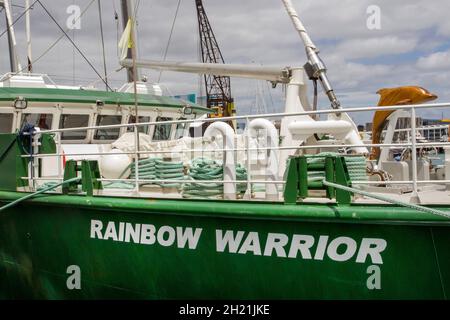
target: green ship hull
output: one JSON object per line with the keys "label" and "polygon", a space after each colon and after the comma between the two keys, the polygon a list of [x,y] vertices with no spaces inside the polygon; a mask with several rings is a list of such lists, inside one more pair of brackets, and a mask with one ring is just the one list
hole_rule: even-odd
{"label": "green ship hull", "polygon": [[[0,214],[0,298],[7,299],[29,298],[38,299],[243,299],[447,299],[450,291],[450,236],[448,219],[394,206],[367,205],[302,204],[288,205],[273,203],[179,200],[154,200],[108,197],[91,197],[71,195],[44,195],[24,202]],[[0,192],[0,206],[20,198],[24,193]]]}

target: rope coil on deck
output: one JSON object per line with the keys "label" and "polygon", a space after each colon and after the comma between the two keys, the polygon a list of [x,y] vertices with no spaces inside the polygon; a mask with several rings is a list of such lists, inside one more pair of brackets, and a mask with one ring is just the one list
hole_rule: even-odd
{"label": "rope coil on deck", "polygon": [[[363,156],[344,156],[345,161],[348,173],[351,181],[367,181],[366,166],[366,158]],[[342,154],[331,152],[323,152],[306,158],[308,165],[313,165],[323,167],[325,166],[325,160],[327,156],[338,156]],[[323,170],[319,171],[308,171],[308,182],[314,182],[321,181],[325,178],[325,174]]]}
{"label": "rope coil on deck", "polygon": [[[185,179],[193,182],[183,184],[182,195],[185,198],[198,198],[219,197],[223,196],[224,188],[222,181],[223,181],[223,165],[217,161],[206,158],[195,158],[192,162],[188,175]],[[238,163],[236,166],[236,180],[247,180],[247,173],[245,168]],[[236,183],[236,192],[241,193],[245,192],[247,185],[244,181],[243,183]],[[217,180],[217,183],[202,183],[201,180]]]}

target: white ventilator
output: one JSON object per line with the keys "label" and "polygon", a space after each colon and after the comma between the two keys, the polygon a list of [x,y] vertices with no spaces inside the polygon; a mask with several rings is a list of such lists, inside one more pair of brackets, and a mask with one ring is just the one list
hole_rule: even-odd
{"label": "white ventilator", "polygon": [[231,200],[236,200],[236,173],[234,152],[235,146],[234,139],[235,133],[231,126],[223,122],[215,122],[209,125],[204,134],[204,138],[208,138],[216,136],[219,134],[222,136],[224,149],[226,149],[223,154],[223,169],[224,195],[224,199]]}

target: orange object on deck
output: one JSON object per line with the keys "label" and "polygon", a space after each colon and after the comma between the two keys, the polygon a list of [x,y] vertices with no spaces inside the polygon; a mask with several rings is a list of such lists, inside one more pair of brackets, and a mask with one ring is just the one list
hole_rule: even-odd
{"label": "orange object on deck", "polygon": [[[377,106],[390,106],[397,105],[418,104],[428,102],[437,99],[437,96],[431,93],[427,90],[421,87],[415,86],[403,86],[405,87],[389,88],[380,89],[377,93],[381,96]],[[379,144],[381,139],[381,134],[385,124],[386,120],[395,110],[381,110],[375,112],[372,123],[372,144]],[[373,159],[378,159],[380,154],[380,147],[372,147],[370,158]]]}

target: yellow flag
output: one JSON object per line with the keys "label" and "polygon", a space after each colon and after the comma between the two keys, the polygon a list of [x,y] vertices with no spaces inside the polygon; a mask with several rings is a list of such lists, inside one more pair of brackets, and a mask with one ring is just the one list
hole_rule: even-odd
{"label": "yellow flag", "polygon": [[131,36],[132,28],[132,20],[130,17],[129,19],[122,35],[119,41],[118,46],[120,50],[120,60],[121,60],[125,59],[127,55],[128,49],[133,47],[133,44]]}

